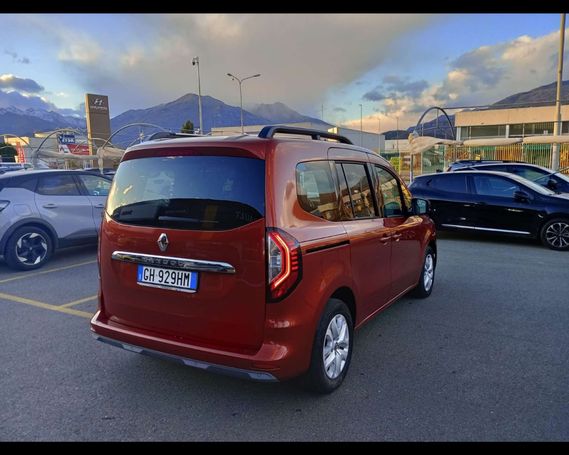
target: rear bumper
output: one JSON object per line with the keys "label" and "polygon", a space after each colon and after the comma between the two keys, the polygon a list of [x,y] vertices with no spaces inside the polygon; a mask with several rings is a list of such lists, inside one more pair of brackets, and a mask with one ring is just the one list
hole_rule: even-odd
{"label": "rear bumper", "polygon": [[220,365],[192,359],[180,356],[157,351],[147,348],[141,346],[137,346],[108,338],[94,333],[93,335],[96,340],[133,352],[174,361],[181,363],[187,366],[198,368],[212,372],[235,377],[243,379],[247,379],[264,382],[276,382],[279,380],[270,373],[264,372],[254,371]]}
{"label": "rear bumper", "polygon": [[97,311],[91,321],[91,329],[97,340],[137,353],[161,357],[176,361],[191,366],[214,372],[257,381],[270,382],[285,380],[303,373],[307,369],[310,352],[300,341],[303,337],[298,336],[284,337],[274,337],[270,340],[265,340],[257,352],[248,354],[211,348],[170,339],[164,338],[156,334],[126,326],[107,320],[101,311]]}

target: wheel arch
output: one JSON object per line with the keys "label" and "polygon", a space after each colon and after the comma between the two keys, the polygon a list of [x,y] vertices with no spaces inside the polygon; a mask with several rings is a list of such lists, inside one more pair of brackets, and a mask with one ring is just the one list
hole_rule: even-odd
{"label": "wheel arch", "polygon": [[0,241],[0,252],[4,255],[5,253],[6,245],[11,235],[17,230],[23,227],[27,226],[40,228],[46,231],[50,237],[53,243],[54,250],[58,248],[58,238],[55,229],[47,222],[41,219],[37,218],[28,218],[20,221],[11,226],[6,232]]}

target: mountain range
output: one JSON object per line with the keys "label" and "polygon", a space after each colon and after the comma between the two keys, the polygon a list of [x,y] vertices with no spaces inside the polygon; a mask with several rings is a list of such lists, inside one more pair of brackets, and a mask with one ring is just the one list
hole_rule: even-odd
{"label": "mountain range", "polygon": [[[189,93],[173,101],[144,109],[134,109],[126,111],[110,119],[113,132],[130,123],[143,122],[154,124],[173,131],[178,131],[186,120],[191,120],[196,128],[199,128],[198,98],[196,94]],[[14,107],[0,108],[0,133],[8,133],[24,136],[30,136],[36,131],[48,131],[60,128],[68,127],[85,130],[85,118],[63,115],[56,112],[37,109],[20,110]],[[243,110],[244,125],[305,122],[325,124],[322,120],[301,114],[280,102],[269,104],[258,104]],[[204,131],[209,132],[213,127],[235,126],[240,124],[240,107],[232,106],[210,96],[202,96],[202,107]],[[522,107],[553,103],[555,99],[556,83],[551,83],[526,92],[521,92],[507,97],[493,104],[493,108]],[[435,129],[436,119],[423,123],[424,132],[441,137],[452,137],[451,130],[443,116],[438,118],[439,128]],[[138,137],[139,132],[129,129],[113,138],[113,142],[124,146]],[[412,126],[405,130],[383,132],[387,139],[406,139],[416,126]],[[562,101],[569,102],[569,81],[564,81],[562,87]],[[450,118],[454,127],[454,114]],[[149,130],[143,131],[148,134]]]}

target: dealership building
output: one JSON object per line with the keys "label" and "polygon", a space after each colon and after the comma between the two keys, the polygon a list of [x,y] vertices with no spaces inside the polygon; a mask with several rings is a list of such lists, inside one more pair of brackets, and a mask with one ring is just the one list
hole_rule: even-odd
{"label": "dealership building", "polygon": [[[552,135],[555,115],[555,105],[544,106],[475,110],[458,112],[455,116],[455,125],[457,129],[457,140],[463,140],[483,138],[520,138],[537,135]],[[562,105],[561,110],[561,119],[569,119],[569,105]],[[569,120],[563,120],[560,134],[569,134]]]}

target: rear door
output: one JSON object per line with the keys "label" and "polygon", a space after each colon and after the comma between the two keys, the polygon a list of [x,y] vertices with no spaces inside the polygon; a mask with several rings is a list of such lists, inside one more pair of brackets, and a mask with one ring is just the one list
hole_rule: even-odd
{"label": "rear door", "polygon": [[111,184],[111,181],[103,177],[97,175],[83,174],[78,174],[76,176],[80,182],[83,192],[88,197],[92,207],[92,215],[97,231],[99,231],[106,200],[108,196]]}
{"label": "rear door", "polygon": [[[102,291],[108,316],[129,325],[190,343],[248,352],[257,349],[262,342],[265,314],[265,160],[235,156],[212,156],[194,155],[190,149],[182,156],[166,156],[144,157],[123,161],[116,173],[109,197],[101,240]],[[179,271],[192,271],[191,279],[180,278]],[[149,265],[155,269],[140,269]]]}
{"label": "rear door", "polygon": [[472,225],[472,210],[474,205],[472,196],[468,189],[467,182],[467,175],[461,172],[454,173],[445,173],[437,175],[433,175],[426,185],[430,192],[429,197],[432,209],[432,217],[437,224],[444,227],[467,228]]}
{"label": "rear door", "polygon": [[39,176],[35,197],[36,205],[41,216],[53,226],[60,239],[75,240],[86,238],[92,238],[96,236],[96,227],[93,219],[91,203],[87,196],[82,195],[73,174],[67,173],[46,173]]}

